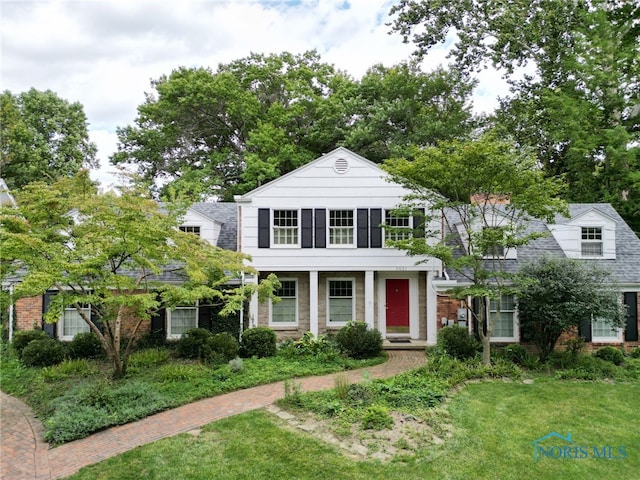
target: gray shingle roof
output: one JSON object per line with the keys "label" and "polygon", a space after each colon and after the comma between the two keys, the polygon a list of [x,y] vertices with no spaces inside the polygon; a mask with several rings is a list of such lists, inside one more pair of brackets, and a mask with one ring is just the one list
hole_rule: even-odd
{"label": "gray shingle roof", "polygon": [[[582,260],[586,263],[595,264],[609,271],[614,281],[621,284],[640,284],[640,240],[613,207],[609,204],[568,204],[570,218],[575,218],[591,210],[595,210],[615,221],[616,225],[616,260],[604,259],[600,260],[594,259]],[[550,232],[548,227],[544,222],[537,220],[529,221],[528,232],[548,232],[547,236],[535,240],[525,246],[518,248],[517,259],[505,260],[505,271],[509,273],[515,273],[521,264],[535,262],[544,256],[557,257],[566,257],[565,253]],[[446,270],[452,280],[465,281],[464,276],[456,272]],[[450,212],[446,215],[453,225],[458,220],[454,214]],[[569,218],[557,216],[554,223],[565,223]]]}
{"label": "gray shingle roof", "polygon": [[222,224],[221,232],[218,239],[217,246],[228,250],[237,251],[238,204],[229,202],[200,202],[192,204],[191,208],[201,214],[209,218]]}

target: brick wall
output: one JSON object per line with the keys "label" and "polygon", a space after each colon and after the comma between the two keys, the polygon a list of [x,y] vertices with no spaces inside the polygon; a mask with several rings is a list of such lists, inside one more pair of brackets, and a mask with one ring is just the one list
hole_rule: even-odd
{"label": "brick wall", "polygon": [[[438,295],[437,300],[437,322],[438,330],[447,325],[442,325],[442,318],[446,318],[449,320],[453,320],[457,324],[458,322],[457,317],[459,308],[464,308],[465,306],[464,302],[447,296],[442,296]],[[467,323],[470,316],[469,313]]]}
{"label": "brick wall", "polygon": [[35,328],[41,328],[42,324],[43,296],[37,296],[35,297],[28,297],[17,300],[15,306],[14,310],[16,325],[16,330],[31,330]]}

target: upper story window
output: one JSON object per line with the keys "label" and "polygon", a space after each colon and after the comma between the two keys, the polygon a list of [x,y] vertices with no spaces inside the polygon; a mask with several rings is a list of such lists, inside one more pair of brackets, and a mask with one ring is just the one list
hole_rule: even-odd
{"label": "upper story window", "polygon": [[180,306],[167,310],[167,337],[171,339],[177,339],[181,338],[182,334],[188,330],[198,326],[198,306],[197,305],[190,305]]}
{"label": "upper story window", "polygon": [[[90,328],[86,321],[82,317],[76,306],[67,306],[64,311],[62,316],[61,323],[58,330],[60,340],[71,340],[79,333],[89,332]],[[81,312],[89,319],[91,315],[91,308],[89,304],[81,304]]]}
{"label": "upper story window", "polygon": [[199,236],[201,235],[200,228],[200,226],[192,226],[182,225],[184,226],[179,226],[179,230],[183,232],[190,233]]}
{"label": "upper story window", "polygon": [[354,212],[351,210],[331,210],[329,213],[329,245],[354,245]]}
{"label": "upper story window", "polygon": [[391,211],[387,211],[385,215],[385,242],[390,241],[398,241],[410,239],[412,233],[410,221],[411,217],[408,215],[394,215]]}
{"label": "upper story window", "polygon": [[273,210],[273,245],[298,245],[298,210]]}
{"label": "upper story window", "polygon": [[276,294],[280,299],[280,301],[271,305],[271,324],[276,326],[279,325],[293,325],[297,324],[297,284],[296,280],[283,280],[279,280],[281,285]]}
{"label": "upper story window", "polygon": [[504,229],[500,227],[483,227],[483,236],[482,240],[483,244],[483,256],[491,258],[500,258],[505,256],[505,249],[503,244],[501,243],[504,238]]}
{"label": "upper story window", "polygon": [[602,227],[581,227],[581,255],[584,257],[603,257],[603,242]]}

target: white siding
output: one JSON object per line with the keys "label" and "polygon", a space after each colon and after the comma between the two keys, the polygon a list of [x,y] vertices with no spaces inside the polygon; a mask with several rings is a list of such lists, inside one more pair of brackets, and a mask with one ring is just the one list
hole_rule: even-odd
{"label": "white siding", "polygon": [[615,247],[616,243],[615,233],[616,227],[615,221],[607,216],[601,214],[593,210],[560,224],[548,225],[554,237],[568,258],[583,258],[581,255],[581,227],[598,227],[602,229],[603,245],[603,254],[602,259],[616,259],[616,253]]}
{"label": "white siding", "polygon": [[217,245],[217,243],[221,228],[221,224],[191,209],[188,209],[182,221],[181,226],[189,226],[191,227],[196,226],[200,227],[200,237],[213,245]]}

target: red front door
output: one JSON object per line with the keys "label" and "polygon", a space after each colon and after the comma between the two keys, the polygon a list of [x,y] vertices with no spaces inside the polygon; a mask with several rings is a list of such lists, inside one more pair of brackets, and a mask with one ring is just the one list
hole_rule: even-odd
{"label": "red front door", "polygon": [[386,327],[387,333],[409,333],[409,279],[386,279]]}

